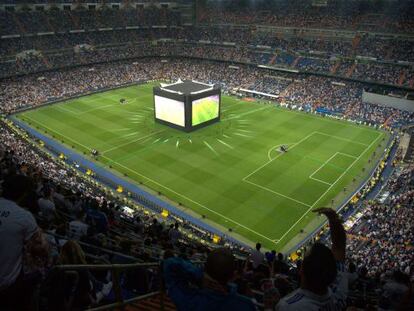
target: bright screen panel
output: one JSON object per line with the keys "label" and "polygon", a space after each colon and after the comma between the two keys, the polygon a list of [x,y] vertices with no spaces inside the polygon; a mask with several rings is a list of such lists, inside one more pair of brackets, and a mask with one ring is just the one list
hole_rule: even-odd
{"label": "bright screen panel", "polygon": [[196,100],[192,102],[192,125],[195,126],[202,123],[209,121],[218,117],[219,115],[219,95],[212,95],[207,97]]}
{"label": "bright screen panel", "polygon": [[180,126],[185,127],[185,115],[184,102],[179,101],[155,95],[154,97],[155,103],[155,118]]}

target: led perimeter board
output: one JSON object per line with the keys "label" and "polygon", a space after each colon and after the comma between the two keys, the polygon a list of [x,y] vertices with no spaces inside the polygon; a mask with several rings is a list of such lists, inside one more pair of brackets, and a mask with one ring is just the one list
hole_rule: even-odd
{"label": "led perimeter board", "polygon": [[188,132],[192,131],[219,121],[220,119],[221,93],[220,87],[199,82],[187,80],[183,81],[180,80],[171,84],[161,84],[161,87],[153,87],[154,107],[154,113],[155,121],[162,124]]}

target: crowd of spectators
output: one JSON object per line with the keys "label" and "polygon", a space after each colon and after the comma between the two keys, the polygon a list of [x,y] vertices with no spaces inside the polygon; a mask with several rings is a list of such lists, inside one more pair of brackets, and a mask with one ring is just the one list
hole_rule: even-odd
{"label": "crowd of spectators", "polygon": [[[110,31],[105,34],[99,32],[51,36],[29,37],[34,39],[3,39],[2,52],[6,53],[11,52],[13,56],[3,58],[0,72],[0,76],[7,76],[42,71],[57,68],[115,60],[154,55],[184,56],[211,59],[218,59],[232,62],[253,63],[257,64],[292,68],[304,71],[328,74],[394,85],[403,85],[409,87],[413,84],[413,69],[407,64],[395,64],[383,62],[342,60],[319,55],[303,54],[302,50],[292,50],[293,46],[288,46],[286,50],[281,50],[275,53],[268,50],[261,50],[250,46],[225,46],[217,44],[209,44],[197,42],[164,42],[160,41],[155,45],[150,41],[154,39],[161,39],[165,36],[169,37],[172,32],[152,31],[141,31],[129,30],[127,31]],[[15,54],[19,49],[13,44],[24,45],[23,53]],[[333,68],[339,62],[339,68],[333,72]],[[34,56],[26,51],[37,51]],[[50,42],[50,50],[44,50]],[[285,41],[289,43],[293,41]]]}
{"label": "crowd of spectators", "polygon": [[[34,306],[38,303],[43,304],[41,309],[54,310],[80,310],[103,301],[114,299],[109,296],[112,286],[111,275],[79,271],[78,279],[54,269],[55,265],[85,264],[89,262],[106,263],[122,263],[159,260],[162,250],[176,247],[175,251],[190,258],[204,258],[210,242],[207,235],[203,235],[204,245],[187,237],[201,231],[192,230],[183,222],[178,223],[142,209],[125,209],[127,202],[117,197],[83,177],[70,167],[41,151],[27,139],[25,134],[6,124],[2,124],[0,131],[2,142],[0,150],[0,179],[2,183],[2,194],[0,200],[0,209],[2,221],[1,231],[1,273],[0,294],[2,298],[2,307],[11,308],[5,310],[35,310]],[[133,277],[125,275],[124,295],[133,295],[159,288],[159,284],[152,285],[150,279],[155,279],[154,273],[145,280],[144,275],[149,272],[144,269],[139,279],[128,279]],[[34,291],[46,300],[32,300]]]}
{"label": "crowd of spectators", "polygon": [[400,126],[410,123],[413,117],[411,112],[369,104],[362,102],[361,98],[363,89],[358,83],[347,82],[343,83],[330,79],[319,77],[310,77],[290,84],[281,94],[282,99],[294,106],[299,107],[306,111],[319,111],[325,114],[337,115],[344,116],[357,121],[364,122],[368,122],[379,125],[388,122],[394,126]]}
{"label": "crowd of spectators", "polygon": [[414,30],[414,23],[412,17],[412,13],[414,9],[414,3],[411,1],[392,3],[383,2],[379,4],[373,1],[329,1],[325,4],[317,5],[314,1],[308,0],[303,1],[295,0],[286,1],[270,2],[265,1],[241,5],[236,1],[229,1],[225,2],[217,1],[211,1],[199,11],[199,20],[201,23],[224,24],[244,24],[267,25],[287,27],[328,28],[388,32],[399,32],[412,33]]}
{"label": "crowd of spectators", "polygon": [[[318,57],[308,57],[285,52],[280,52],[273,54],[266,51],[257,51],[247,47],[233,47],[217,45],[163,42],[154,45],[149,42],[140,42],[140,43],[98,48],[86,45],[80,45],[76,48],[63,51],[56,51],[47,53],[25,54],[15,59],[4,60],[0,70],[0,76],[9,76],[19,74],[24,74],[79,65],[99,63],[117,60],[137,58],[148,56],[158,56],[185,57],[199,58],[241,63],[249,63],[298,69],[305,72],[313,72],[327,74],[333,74],[339,77],[349,77],[365,81],[374,82],[398,86],[413,87],[413,70],[405,65],[396,65],[385,63],[355,62],[335,60],[330,60]],[[337,66],[335,73],[332,69]]]}
{"label": "crowd of spectators", "polygon": [[[307,76],[298,76],[291,74],[277,74],[273,71],[242,65],[232,68],[216,62],[210,61],[166,59],[168,62],[161,62],[159,58],[147,58],[139,61],[121,62],[88,66],[6,79],[0,82],[3,101],[8,104],[1,107],[1,112],[11,112],[20,108],[39,105],[45,102],[79,94],[107,87],[111,87],[133,82],[165,78],[172,80],[188,78],[220,84],[226,89],[231,90],[242,88],[279,96],[280,101],[293,107],[308,111],[316,111],[348,118],[358,121],[381,125],[399,126],[410,123],[413,117],[410,112],[362,103],[363,84],[351,82],[345,83],[321,77]],[[20,91],[23,84],[27,92]]]}
{"label": "crowd of spectators", "polygon": [[409,273],[412,268],[412,243],[414,239],[412,228],[412,224],[407,220],[413,218],[414,214],[413,206],[414,198],[414,170],[409,167],[403,169],[399,168],[388,181],[384,193],[379,199],[367,202],[364,208],[364,214],[355,223],[349,233],[353,237],[349,243],[349,247],[352,260],[359,266],[364,265],[371,268],[367,271],[369,275],[379,277],[384,276],[389,272],[398,269],[405,273]]}
{"label": "crowd of spectators", "polygon": [[179,25],[181,21],[179,12],[163,8],[149,7],[147,8],[129,8],[120,10],[107,8],[99,10],[94,10],[80,9],[72,11],[54,9],[41,11],[22,11],[16,12],[0,11],[0,22],[3,27],[1,28],[0,35],[16,34],[23,33],[56,32],[65,32],[69,30],[108,28],[106,27],[116,28],[132,26],[165,25]]}
{"label": "crowd of spectators", "polygon": [[[3,181],[3,208],[24,214],[29,230],[13,256],[27,257],[31,265],[25,265],[24,276],[31,275],[29,285],[19,273],[8,276],[9,283],[2,284],[1,296],[4,303],[16,303],[16,292],[25,288],[25,298],[20,302],[32,303],[30,297],[35,289],[43,294],[43,304],[51,310],[62,308],[62,303],[74,309],[111,301],[113,282],[108,273],[87,272],[78,274],[79,282],[75,282],[72,276],[53,270],[54,265],[81,264],[88,262],[125,263],[138,260],[151,261],[164,258],[164,276],[168,294],[178,307],[189,310],[201,305],[208,309],[220,301],[221,306],[237,305],[240,310],[254,310],[255,305],[267,309],[288,310],[309,309],[313,304],[342,308],[346,306],[376,304],[388,309],[400,305],[410,284],[408,275],[412,275],[412,229],[405,220],[412,218],[413,188],[413,169],[403,170],[388,183],[389,199],[386,203],[369,203],[364,215],[352,230],[347,250],[351,273],[344,273],[344,237],[336,215],[324,210],[331,224],[333,251],[317,243],[302,260],[292,263],[276,251],[263,252],[259,243],[250,256],[242,248],[226,243],[243,256],[235,258],[230,251],[221,249],[215,250],[209,233],[202,234],[187,223],[174,218],[166,219],[141,207],[136,210],[126,210],[122,199],[81,175],[74,169],[46,154],[28,139],[26,134],[7,123],[2,123],[0,134],[2,143],[0,166],[0,177]],[[122,62],[21,77],[2,81],[2,87],[7,86],[6,98],[2,107],[3,112],[20,108],[22,101],[25,106],[40,105],[47,101],[133,81],[159,79],[194,79],[211,83],[220,83],[226,91],[242,88],[279,92],[282,99],[298,105],[309,104],[311,110],[323,105],[332,110],[347,107],[364,107],[358,100],[360,90],[356,84],[342,86],[315,77],[294,79],[289,74],[275,76],[273,71],[249,67],[229,68],[217,63],[185,60],[161,62],[156,58],[139,62],[129,63]],[[136,274],[126,274],[122,292],[128,297],[158,289],[157,280],[162,276],[147,269],[142,269]],[[189,263],[188,259],[206,261],[204,272]],[[384,117],[373,117],[366,111],[366,121],[382,123]],[[188,291],[190,284],[199,284],[207,281],[202,289]],[[385,108],[367,106],[374,116]],[[1,251],[0,260],[10,260],[10,252]],[[14,261],[14,271],[19,271],[23,259]],[[23,241],[30,241],[28,254],[22,250]],[[231,281],[238,290],[228,292],[227,285]],[[315,84],[324,92],[318,101]],[[39,230],[36,221],[44,233],[42,240],[37,238]],[[204,243],[188,238],[196,233]],[[412,117],[401,112],[400,118],[412,121]],[[334,265],[338,254],[341,262],[339,270]],[[23,87],[28,91],[23,93],[19,90]],[[341,245],[342,252],[335,245]]]}
{"label": "crowd of spectators", "polygon": [[[320,73],[327,73],[364,80],[408,87],[412,87],[414,83],[412,66],[407,63],[413,61],[414,42],[408,37],[385,37],[379,34],[366,33],[362,34],[355,32],[354,38],[344,37],[338,33],[326,35],[307,34],[305,29],[292,33],[277,29],[270,31],[248,27],[219,26],[214,23],[208,25],[186,26],[181,25],[180,14],[172,10],[152,8],[125,8],[120,10],[114,9],[62,11],[58,10],[10,12],[0,10],[0,23],[3,35],[0,46],[1,64],[0,76],[31,73],[56,68],[149,55],[169,55],[219,59],[237,62],[250,62],[263,65],[273,65]],[[316,17],[316,21],[337,21],[336,26],[342,28],[346,14],[338,16],[334,9],[309,8],[309,3],[300,6],[302,10],[292,10],[299,4],[294,1],[283,6],[285,19],[302,27],[309,27],[313,24],[305,23],[301,26],[299,15],[306,11],[306,18]],[[274,17],[272,11],[251,13],[229,12],[225,10],[211,11],[207,9],[203,11],[201,19],[214,13],[219,17],[226,14],[226,21],[237,22],[230,17],[248,14],[253,21],[260,17],[266,20],[280,20],[280,16]],[[27,57],[21,54],[32,50],[39,51],[36,57]],[[172,40],[176,43],[161,43],[155,46],[153,40]],[[353,64],[358,57],[365,57],[364,63],[359,60],[355,68]],[[309,14],[313,11],[324,11],[322,19],[320,13]],[[269,46],[264,52],[258,46]],[[332,70],[338,62],[340,70]],[[382,22],[381,25],[390,25]]]}
{"label": "crowd of spectators", "polygon": [[144,40],[152,40],[161,38],[182,39],[189,41],[209,41],[218,43],[227,42],[236,43],[240,45],[264,45],[287,51],[294,51],[304,53],[315,51],[323,53],[327,56],[335,55],[343,57],[351,57],[357,55],[387,60],[413,61],[412,51],[414,44],[410,38],[384,38],[378,35],[370,34],[360,35],[355,33],[358,42],[335,33],[336,37],[312,36],[301,33],[290,34],[286,35],[282,30],[267,31],[245,27],[240,28],[212,25],[210,26],[167,26],[160,28],[117,29],[107,28],[103,32],[96,29],[88,29],[84,32],[69,32],[69,28],[65,32],[53,33],[47,33],[43,35],[39,35],[2,38],[1,55],[13,55],[23,50],[34,49],[39,49],[44,51],[56,49],[70,48],[78,44],[88,44],[96,46],[111,44],[124,44],[130,42],[138,42]]}
{"label": "crowd of spectators", "polygon": [[[112,275],[89,270],[67,273],[57,269],[57,265],[96,263],[162,262],[162,271],[143,267],[136,272],[123,274],[122,291],[125,298],[159,290],[162,278],[168,294],[180,310],[294,310],[343,309],[347,306],[365,308],[377,306],[385,310],[412,307],[413,243],[414,169],[397,167],[377,199],[364,202],[346,236],[338,215],[328,208],[315,211],[327,216],[330,228],[331,248],[317,242],[293,263],[275,250],[265,252],[259,243],[250,251],[225,239],[215,245],[212,234],[174,215],[163,217],[155,207],[151,210],[111,190],[46,152],[23,131],[7,121],[1,120],[0,133],[0,302],[11,310],[34,310],[39,303],[41,310],[78,310],[114,300]],[[339,75],[394,84],[414,79],[412,70],[387,65],[339,62],[335,59],[303,56],[302,52],[324,49],[329,54],[364,53],[368,56],[390,58],[403,56],[410,61],[413,55],[397,48],[386,50],[381,40],[362,37],[356,50],[351,42],[294,38],[289,40],[248,29],[239,30],[201,27],[73,33],[1,39],[2,75],[11,77],[0,80],[1,113],[5,114],[105,88],[152,80],[192,79],[221,85],[224,91],[246,96],[257,96],[247,90],[273,95],[278,103],[287,107],[382,126],[398,127],[413,124],[413,113],[361,102],[364,84],[316,76],[277,72],[239,63],[254,63],[291,66],[307,71],[329,72],[336,63]],[[106,11],[0,13],[3,34],[77,29],[80,25],[89,29],[155,24],[180,25],[179,14],[163,9]],[[312,27],[348,27],[361,17],[355,14],[337,16],[332,10],[313,9],[306,15],[300,10],[290,10],[287,3],[286,13],[282,15],[271,12],[250,13],[207,10],[199,17],[202,22],[260,23],[274,25]],[[384,24],[390,29],[410,31],[410,18],[392,16]],[[280,49],[276,53],[251,49],[248,44],[260,45],[265,42]],[[238,42],[242,45],[195,44],[187,41]],[[180,44],[150,41],[163,38],[186,39]],[[27,57],[14,55],[26,49],[40,50]],[[405,41],[400,45],[405,49],[413,44]]]}

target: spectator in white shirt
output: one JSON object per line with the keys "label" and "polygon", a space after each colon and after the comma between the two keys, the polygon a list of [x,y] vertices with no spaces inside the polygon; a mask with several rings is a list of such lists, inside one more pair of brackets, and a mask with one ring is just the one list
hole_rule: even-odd
{"label": "spectator in white shirt", "polygon": [[38,204],[41,216],[47,220],[50,221],[54,220],[56,211],[55,204],[53,198],[53,191],[51,188],[47,187],[43,190],[44,196],[38,200]]}
{"label": "spectator in white shirt", "polygon": [[255,269],[261,264],[264,262],[265,256],[260,250],[261,248],[261,243],[257,243],[256,246],[255,250],[252,251],[250,255],[250,258],[252,262],[253,268]]}
{"label": "spectator in white shirt", "polygon": [[34,190],[34,185],[31,179],[25,176],[19,175],[9,176],[3,183],[2,188],[3,192],[0,198],[0,298],[1,310],[32,310],[34,304],[32,299],[35,285],[32,281],[25,280],[23,274],[23,259],[25,251],[27,257],[38,258],[47,258],[48,254],[47,242],[43,239],[42,235],[32,214],[19,205],[23,206],[26,199]]}
{"label": "spectator in white shirt", "polygon": [[332,244],[331,249],[320,243],[315,243],[310,250],[305,256],[300,271],[300,288],[280,300],[276,308],[277,311],[295,310],[299,311],[304,310],[308,311],[327,310],[337,311],[345,309],[348,289],[348,276],[344,269],[346,238],[345,231],[341,222],[337,214],[334,210],[327,208],[322,208],[314,211],[325,215],[328,219],[331,232]]}
{"label": "spectator in white shirt", "polygon": [[89,226],[84,222],[86,217],[84,212],[80,211],[77,215],[76,219],[70,222],[69,225],[69,236],[74,239],[79,241],[82,237],[87,235],[87,233]]}

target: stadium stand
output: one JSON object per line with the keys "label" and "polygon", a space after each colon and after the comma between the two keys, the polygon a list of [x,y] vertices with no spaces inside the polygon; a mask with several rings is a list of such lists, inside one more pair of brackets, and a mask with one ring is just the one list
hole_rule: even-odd
{"label": "stadium stand", "polygon": [[[414,151],[413,112],[364,102],[362,95],[367,86],[391,86],[392,91],[408,97],[414,86],[413,52],[414,40],[413,1],[398,1],[392,6],[385,3],[380,11],[373,5],[358,7],[359,1],[342,2],[337,0],[324,7],[311,6],[313,1],[281,1],[277,5],[254,10],[243,8],[196,8],[197,25],[185,25],[180,11],[161,7],[145,7],[91,9],[5,10],[5,5],[15,6],[16,1],[7,1],[0,9],[0,88],[1,92],[0,153],[0,301],[5,310],[105,310],[122,308],[129,310],[302,310],[359,308],[377,310],[412,310],[414,306],[413,289],[414,263],[414,169],[412,162]],[[163,218],[156,206],[152,210],[124,196],[53,155],[25,131],[6,118],[9,114],[107,88],[153,80],[175,80],[179,78],[220,84],[225,92],[243,94],[243,89],[277,96],[272,104],[383,128],[393,133],[393,144],[365,187],[338,214],[330,209],[318,210],[327,217],[328,223],[291,251],[253,249],[224,238],[217,243],[213,234],[173,214]],[[405,157],[397,151],[403,133],[409,136]],[[247,94],[270,100],[268,96]],[[63,5],[69,1],[55,1]]]}

